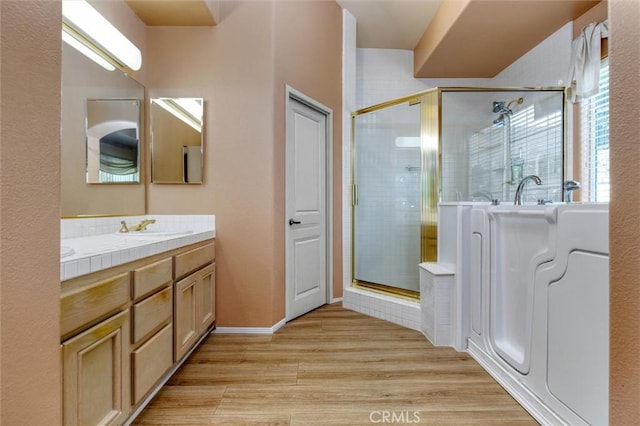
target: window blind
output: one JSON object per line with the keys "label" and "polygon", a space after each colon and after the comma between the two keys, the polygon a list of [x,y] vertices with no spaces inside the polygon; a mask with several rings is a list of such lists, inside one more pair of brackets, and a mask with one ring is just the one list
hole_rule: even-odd
{"label": "window blind", "polygon": [[513,200],[517,185],[523,177],[533,174],[538,175],[542,180],[542,186],[528,185],[526,200],[531,201],[542,199],[560,202],[562,195],[563,152],[563,120],[561,104],[556,97],[548,97],[521,109],[508,118],[509,122],[499,127],[493,126],[480,130],[471,136],[469,146],[469,161],[470,167],[469,184],[470,194],[489,194],[503,200]]}
{"label": "window blind", "polygon": [[583,167],[582,174],[582,197],[584,201],[597,202],[609,202],[610,198],[609,161],[609,66],[608,61],[605,57],[601,64],[598,94],[586,99],[581,102],[581,122],[582,160]]}

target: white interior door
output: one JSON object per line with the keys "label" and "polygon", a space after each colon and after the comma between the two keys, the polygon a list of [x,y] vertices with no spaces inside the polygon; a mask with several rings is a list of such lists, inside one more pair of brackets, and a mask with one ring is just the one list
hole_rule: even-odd
{"label": "white interior door", "polygon": [[286,135],[286,296],[286,321],[288,321],[327,303],[327,154],[328,136],[327,115],[319,110],[288,95]]}

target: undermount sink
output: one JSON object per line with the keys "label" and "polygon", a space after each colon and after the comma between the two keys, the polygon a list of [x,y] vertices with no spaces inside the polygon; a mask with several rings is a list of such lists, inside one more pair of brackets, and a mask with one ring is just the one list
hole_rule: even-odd
{"label": "undermount sink", "polygon": [[63,258],[70,256],[74,254],[75,254],[75,250],[73,248],[66,246],[61,246],[60,257]]}
{"label": "undermount sink", "polygon": [[159,237],[163,237],[178,236],[187,235],[193,233],[193,230],[167,231],[147,230],[142,231],[117,232],[116,235],[124,237],[141,237],[146,238]]}

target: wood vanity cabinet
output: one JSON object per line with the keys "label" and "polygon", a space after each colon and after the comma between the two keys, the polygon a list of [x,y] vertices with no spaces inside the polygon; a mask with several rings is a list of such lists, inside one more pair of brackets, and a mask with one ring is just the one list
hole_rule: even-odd
{"label": "wood vanity cabinet", "polygon": [[112,425],[121,424],[127,416],[130,408],[129,397],[129,385],[127,379],[129,375],[129,311],[125,310],[62,343],[63,359],[63,392],[64,408],[63,413],[65,425]]}
{"label": "wood vanity cabinet", "polygon": [[214,243],[209,240],[61,282],[61,342],[63,378],[63,425],[118,425],[128,421],[133,412],[148,402],[151,393],[162,385],[177,368],[193,345],[200,340],[215,320],[215,284]]}
{"label": "wood vanity cabinet", "polygon": [[79,277],[63,287],[61,295],[61,320],[63,377],[64,425],[112,424],[119,424],[127,417],[130,407],[129,384],[126,378],[129,377],[129,344],[130,316],[128,308],[129,298],[129,272],[122,272],[111,275],[101,274],[96,278]]}
{"label": "wood vanity cabinet", "polygon": [[189,350],[202,334],[215,321],[215,263],[210,262],[214,257],[214,246],[212,244],[191,251],[176,257],[175,269],[177,274],[188,275],[175,283],[175,313],[174,361],[181,359]]}
{"label": "wood vanity cabinet", "polygon": [[131,369],[132,403],[134,407],[147,394],[158,381],[173,365],[173,296],[171,286],[173,282],[173,261],[170,257],[133,270],[132,291],[132,317],[133,315],[131,342]]}

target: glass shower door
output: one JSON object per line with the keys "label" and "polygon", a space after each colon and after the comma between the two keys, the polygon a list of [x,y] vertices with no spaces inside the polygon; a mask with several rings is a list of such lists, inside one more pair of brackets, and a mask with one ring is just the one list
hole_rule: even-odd
{"label": "glass shower door", "polygon": [[363,284],[371,283],[419,293],[419,281],[421,209],[420,180],[421,176],[420,121],[420,106],[403,103],[356,116],[354,130],[353,167],[355,190],[355,204],[353,212],[353,274],[356,281]]}

